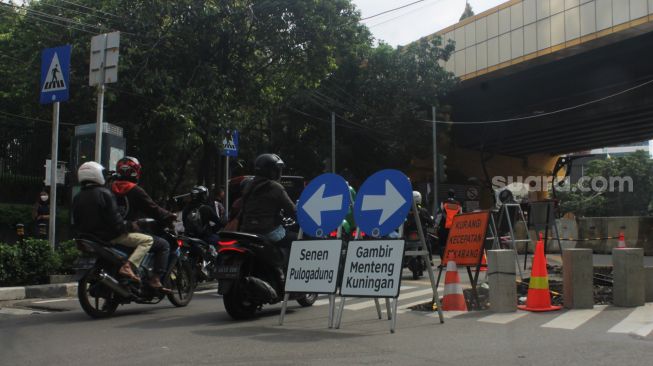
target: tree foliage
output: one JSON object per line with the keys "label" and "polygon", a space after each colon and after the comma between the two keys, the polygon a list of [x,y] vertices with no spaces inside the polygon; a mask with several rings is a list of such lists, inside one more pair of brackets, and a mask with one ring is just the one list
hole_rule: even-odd
{"label": "tree foliage", "polygon": [[119,81],[108,85],[105,103],[105,120],[124,127],[128,144],[128,154],[139,157],[145,167],[143,182],[153,195],[161,197],[181,192],[194,184],[215,184],[223,169],[219,158],[221,141],[227,128],[241,131],[241,160],[245,166],[260,152],[279,152],[296,173],[309,176],[320,172],[323,159],[330,154],[328,115],[332,110],[339,114],[338,157],[357,156],[341,166],[363,171],[399,164],[421,149],[423,122],[417,121],[454,82],[453,76],[443,70],[438,61],[449,58],[453,45],[443,46],[439,37],[423,39],[407,47],[396,49],[383,44],[374,48],[368,29],[359,23],[360,14],[349,0],[309,1],[283,0],[195,0],[163,1],[108,0],[104,1],[78,0],[74,4],[53,0],[43,0],[23,6],[1,5],[0,10],[0,98],[0,110],[17,115],[49,121],[49,108],[37,106],[41,49],[72,43],[71,100],[62,104],[62,123],[81,124],[95,121],[95,91],[88,83],[90,38],[95,34],[116,30],[121,31]]}
{"label": "tree foliage", "polygon": [[[577,215],[584,216],[633,216],[648,215],[653,201],[653,162],[647,151],[638,151],[621,157],[599,160],[594,160],[589,163],[586,176],[594,179],[594,188],[606,188],[597,190],[593,189],[589,192],[571,191],[560,195],[563,212],[573,212]],[[583,185],[592,188],[592,183],[587,182]],[[607,180],[607,186],[602,182]]]}

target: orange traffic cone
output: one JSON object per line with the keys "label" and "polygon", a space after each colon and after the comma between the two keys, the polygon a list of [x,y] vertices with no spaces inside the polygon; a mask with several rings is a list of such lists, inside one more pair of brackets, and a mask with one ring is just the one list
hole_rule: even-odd
{"label": "orange traffic cone", "polygon": [[486,252],[484,251],[480,268],[480,271],[487,271],[488,265],[487,266],[487,261]]}
{"label": "orange traffic cone", "polygon": [[442,302],[442,311],[467,311],[467,308],[462,289],[456,263],[450,260],[447,265],[447,269],[445,277],[445,283],[444,296]]}
{"label": "orange traffic cone", "polygon": [[618,239],[618,243],[617,248],[626,248],[625,237],[624,233],[620,231]]}
{"label": "orange traffic cone", "polygon": [[533,263],[527,298],[527,302],[525,306],[523,305],[518,306],[519,309],[540,312],[559,310],[561,306],[551,306],[551,298],[549,290],[548,275],[546,265],[546,258],[544,254],[544,244],[542,239],[542,235],[540,232],[539,240],[537,241],[535,254],[533,259]]}

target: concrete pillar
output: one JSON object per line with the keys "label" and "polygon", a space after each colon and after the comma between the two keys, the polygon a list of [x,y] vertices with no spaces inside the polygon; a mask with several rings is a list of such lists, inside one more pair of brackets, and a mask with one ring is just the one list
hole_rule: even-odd
{"label": "concrete pillar", "polygon": [[613,287],[614,305],[622,307],[628,307],[643,306],[645,302],[645,289],[643,259],[643,248],[621,248],[613,250],[613,259],[614,269],[613,267],[614,282]]}
{"label": "concrete pillar", "polygon": [[515,251],[505,249],[503,250],[491,250],[487,251],[488,270],[489,284],[490,310],[496,312],[514,312],[517,310],[516,275]]}
{"label": "concrete pillar", "polygon": [[648,266],[650,267],[645,267],[644,271],[645,279],[645,301],[648,302],[653,302],[653,267]]}
{"label": "concrete pillar", "polygon": [[593,292],[593,253],[591,249],[564,249],[562,257],[563,261],[563,296],[565,308],[574,309],[582,309],[593,308],[594,303]]}

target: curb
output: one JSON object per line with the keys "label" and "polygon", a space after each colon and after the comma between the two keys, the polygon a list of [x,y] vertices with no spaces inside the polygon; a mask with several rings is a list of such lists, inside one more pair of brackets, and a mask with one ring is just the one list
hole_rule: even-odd
{"label": "curb", "polygon": [[77,282],[70,282],[72,283],[51,284],[16,287],[0,287],[0,301],[29,299],[32,298],[46,298],[71,297],[76,295],[77,287]]}

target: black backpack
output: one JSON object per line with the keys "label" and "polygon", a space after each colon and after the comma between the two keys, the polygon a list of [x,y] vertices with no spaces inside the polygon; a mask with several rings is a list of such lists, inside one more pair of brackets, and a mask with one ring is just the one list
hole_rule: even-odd
{"label": "black backpack", "polygon": [[198,235],[202,235],[206,230],[206,225],[204,224],[200,210],[201,205],[189,210],[186,216],[186,219],[184,223],[184,228],[187,233]]}

